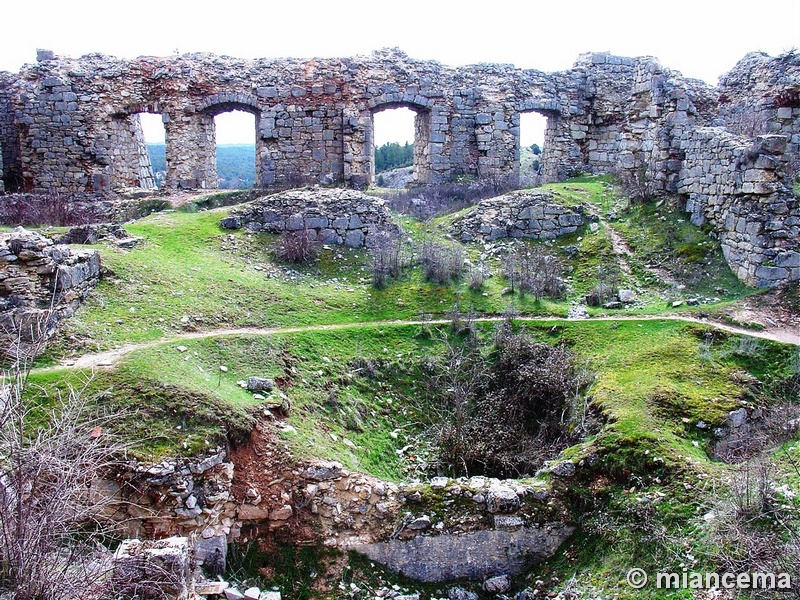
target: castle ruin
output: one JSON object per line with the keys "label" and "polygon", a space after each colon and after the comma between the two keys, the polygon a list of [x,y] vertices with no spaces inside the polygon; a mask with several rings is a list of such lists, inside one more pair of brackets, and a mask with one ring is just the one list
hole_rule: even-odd
{"label": "castle ruin", "polygon": [[601,53],[582,54],[571,70],[551,74],[497,63],[451,68],[435,62],[411,59],[395,48],[352,58],[247,60],[204,54],[122,60],[94,53],[74,60],[40,50],[36,64],[26,65],[18,74],[0,73],[0,143],[5,191],[97,192],[127,187],[153,188],[155,183],[138,115],[145,113],[161,114],[166,134],[166,186],[170,188],[216,188],[214,116],[237,109],[256,115],[256,180],[262,188],[298,180],[363,188],[373,182],[373,116],[388,108],[407,107],[415,112],[414,168],[418,183],[445,183],[458,176],[510,178],[518,176],[520,113],[538,112],[547,118],[541,170],[545,181],[561,180],[580,173],[612,173],[643,195],[674,193],[684,197],[693,222],[716,230],[731,268],[745,283],[765,287],[800,278],[800,206],[792,189],[800,167],[800,57],[792,53],[776,58],[751,52],[715,88],[665,68],[651,57],[627,58]]}

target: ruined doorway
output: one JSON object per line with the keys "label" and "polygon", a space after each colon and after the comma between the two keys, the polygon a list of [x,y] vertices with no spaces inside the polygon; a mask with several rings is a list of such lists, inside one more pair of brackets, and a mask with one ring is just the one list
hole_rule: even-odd
{"label": "ruined doorway", "polygon": [[214,120],[215,142],[215,159],[217,178],[217,187],[221,189],[250,189],[256,184],[256,115],[252,112],[239,109],[233,109],[215,115]]}
{"label": "ruined doorway", "polygon": [[429,148],[430,136],[430,112],[420,107],[409,104],[384,104],[373,109],[371,122],[372,127],[368,153],[371,164],[370,174],[372,183],[381,187],[401,188],[418,183],[428,183],[430,179]]}
{"label": "ruined doorway", "polygon": [[164,185],[166,174],[166,135],[162,115],[153,113],[140,113],[136,116],[139,118],[145,147],[151,170],[150,175],[152,179],[154,187],[160,188]]}
{"label": "ruined doorway", "polygon": [[[156,187],[156,183],[147,144],[150,140],[155,144],[159,142],[163,143],[163,124],[160,134],[155,123],[160,122],[161,116],[153,107],[135,106],[110,116],[109,125],[104,143],[98,145],[105,161],[105,168],[92,174],[91,186],[95,189],[122,188],[131,187],[135,188],[152,189]],[[149,140],[146,137],[143,126],[144,121],[150,126]]]}
{"label": "ruined doorway", "polygon": [[519,136],[519,180],[520,186],[536,186],[542,183],[543,166],[546,132],[548,125],[548,120],[547,116],[538,112],[533,111],[520,113]]}

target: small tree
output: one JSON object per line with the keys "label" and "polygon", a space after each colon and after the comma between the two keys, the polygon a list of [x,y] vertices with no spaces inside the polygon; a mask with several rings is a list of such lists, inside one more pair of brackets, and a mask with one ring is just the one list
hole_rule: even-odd
{"label": "small tree", "polygon": [[108,434],[109,418],[95,413],[82,393],[72,390],[57,401],[42,427],[34,427],[34,411],[25,403],[26,371],[19,362],[2,379],[0,390],[0,565],[0,589],[13,590],[16,600],[45,600],[98,596],[104,583],[105,573],[96,558],[98,540],[109,533],[107,525],[101,524],[99,517],[114,499],[95,492],[94,483],[118,466],[117,457],[124,447]]}

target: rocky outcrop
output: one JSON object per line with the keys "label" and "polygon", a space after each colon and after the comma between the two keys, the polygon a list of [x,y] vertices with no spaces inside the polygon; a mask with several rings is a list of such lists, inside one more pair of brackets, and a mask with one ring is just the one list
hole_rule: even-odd
{"label": "rocky outcrop", "polygon": [[552,192],[548,190],[522,190],[481,201],[478,205],[452,223],[449,231],[458,239],[465,242],[480,240],[491,241],[503,238],[551,239],[574,232],[586,222],[584,206],[566,207],[557,202]]}
{"label": "rocky outcrop", "polygon": [[353,190],[339,189],[308,188],[269,195],[236,208],[221,222],[222,228],[235,229],[243,228],[255,232],[262,231],[270,233],[303,232],[312,240],[327,244],[344,244],[350,247],[370,247],[375,233],[383,231],[398,235],[400,229],[393,221],[386,204],[382,199]]}
{"label": "rocky outcrop", "polygon": [[499,574],[515,575],[531,565],[551,557],[562,543],[571,536],[575,528],[561,523],[540,526],[522,527],[515,531],[497,530],[483,530],[459,535],[419,536],[407,541],[393,540],[372,544],[358,544],[351,548],[377,562],[381,563],[406,576],[422,582],[445,582],[460,579],[480,579]]}
{"label": "rocky outcrop", "polygon": [[96,250],[74,250],[65,245],[54,244],[50,239],[19,227],[11,232],[0,236],[0,333],[0,343],[5,354],[14,357],[36,352],[40,345],[53,334],[59,321],[70,316],[99,281],[101,274],[100,257]]}

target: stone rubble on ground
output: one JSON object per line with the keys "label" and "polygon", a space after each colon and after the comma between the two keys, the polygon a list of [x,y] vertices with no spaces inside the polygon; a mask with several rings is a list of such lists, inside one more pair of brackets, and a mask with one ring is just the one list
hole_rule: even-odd
{"label": "stone rubble on ground", "polygon": [[255,232],[282,233],[298,232],[315,242],[340,245],[356,248],[373,246],[373,237],[379,232],[387,232],[395,236],[400,235],[400,229],[393,221],[385,202],[381,199],[355,190],[315,188],[308,188],[269,195],[233,209],[228,217],[223,218],[221,222],[223,229],[244,229]]}

